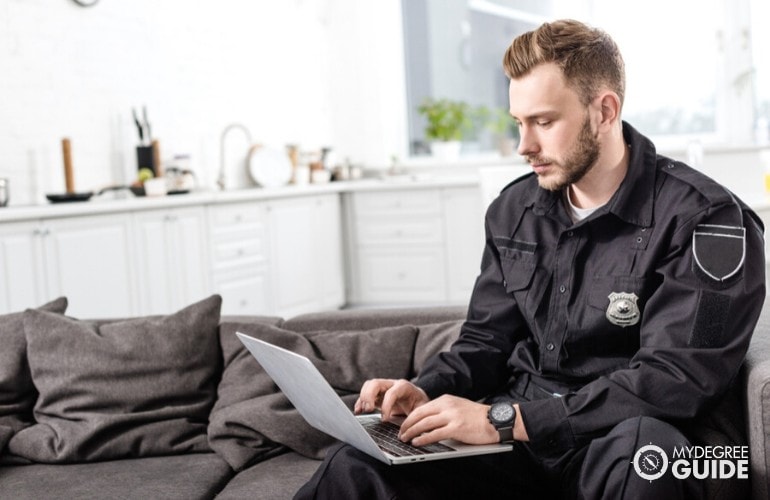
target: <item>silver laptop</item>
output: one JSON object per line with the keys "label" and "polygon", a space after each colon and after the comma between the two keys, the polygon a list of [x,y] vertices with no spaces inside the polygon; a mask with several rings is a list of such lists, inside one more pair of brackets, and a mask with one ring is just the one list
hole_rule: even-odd
{"label": "silver laptop", "polygon": [[334,437],[387,464],[392,465],[510,451],[513,447],[509,444],[467,445],[451,439],[423,447],[414,447],[398,440],[398,425],[380,420],[380,415],[354,415],[308,358],[247,335],[237,332],[238,337],[310,425]]}

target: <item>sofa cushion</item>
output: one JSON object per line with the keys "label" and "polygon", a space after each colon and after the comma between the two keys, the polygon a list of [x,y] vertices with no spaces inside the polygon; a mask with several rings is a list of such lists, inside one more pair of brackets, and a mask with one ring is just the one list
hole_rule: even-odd
{"label": "sofa cushion", "polygon": [[319,466],[321,461],[308,458],[293,452],[287,452],[243,470],[230,480],[224,490],[217,495],[217,500],[236,500],[257,498],[272,499],[290,499],[308,481]]}
{"label": "sofa cushion", "polygon": [[334,439],[310,427],[293,407],[236,337],[235,332],[241,332],[307,356],[351,407],[363,382],[371,377],[400,378],[407,377],[411,369],[416,329],[411,326],[390,327],[356,331],[323,331],[298,333],[273,326],[237,323],[223,323],[221,327],[222,349],[226,363],[218,391],[218,398],[210,417],[209,438],[211,448],[218,452],[236,470],[275,454],[277,448],[284,446],[310,458],[321,458]]}
{"label": "sofa cushion", "polygon": [[[23,312],[18,312],[0,316],[0,377],[0,454],[14,432],[32,424],[32,409],[37,398],[37,392],[33,384],[27,361],[27,348],[23,325]],[[40,307],[40,310],[61,314],[65,313],[68,303],[66,297],[60,297]]]}
{"label": "sofa cushion", "polygon": [[[62,499],[111,499],[134,500],[163,499],[211,499],[224,487],[233,474],[229,466],[216,453],[193,453],[184,455],[108,461],[85,464],[42,464],[0,467],[0,498],[17,500]],[[258,498],[257,494],[249,498]]]}
{"label": "sofa cushion", "polygon": [[415,346],[413,366],[413,374],[416,375],[421,371],[428,359],[440,352],[448,350],[449,348],[459,335],[463,320],[457,320],[430,324],[420,326]]}
{"label": "sofa cushion", "polygon": [[217,328],[220,316],[221,296],[215,295],[168,316],[125,320],[112,323],[81,321],[45,312],[29,310],[24,313],[24,327],[28,348],[28,357],[32,378],[40,394],[34,409],[35,424],[16,433],[8,443],[8,451],[19,457],[41,463],[66,463],[171,454],[209,450],[206,437],[207,418],[214,401],[220,362]]}

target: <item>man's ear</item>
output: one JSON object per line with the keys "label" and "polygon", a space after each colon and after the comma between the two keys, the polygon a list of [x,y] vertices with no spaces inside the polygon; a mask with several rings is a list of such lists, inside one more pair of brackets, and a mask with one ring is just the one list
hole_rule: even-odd
{"label": "man's ear", "polygon": [[601,120],[599,124],[599,129],[615,128],[620,120],[620,113],[621,107],[620,100],[616,93],[610,91],[606,91],[599,97],[599,103],[601,114]]}

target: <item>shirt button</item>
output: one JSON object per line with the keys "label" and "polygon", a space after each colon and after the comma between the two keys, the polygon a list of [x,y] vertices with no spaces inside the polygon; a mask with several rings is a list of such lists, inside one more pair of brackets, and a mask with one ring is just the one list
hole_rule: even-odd
{"label": "shirt button", "polygon": [[549,351],[553,351],[555,347],[553,343],[549,343],[546,345],[546,349]]}
{"label": "shirt button", "polygon": [[567,232],[567,236],[570,237],[572,237],[574,234],[574,232],[570,230],[570,231]]}
{"label": "shirt button", "polygon": [[566,292],[566,286],[562,285],[559,288],[559,292],[563,294],[564,293]]}

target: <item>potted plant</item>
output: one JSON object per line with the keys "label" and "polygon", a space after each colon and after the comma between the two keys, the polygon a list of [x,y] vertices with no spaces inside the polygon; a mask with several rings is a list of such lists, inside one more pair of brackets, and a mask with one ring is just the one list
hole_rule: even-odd
{"label": "potted plant", "polygon": [[502,156],[508,156],[512,155],[519,137],[517,122],[511,117],[507,109],[501,108],[496,108],[490,111],[488,108],[483,108],[482,114],[486,117],[487,128],[494,134],[498,149]]}
{"label": "potted plant", "polygon": [[468,103],[446,99],[438,99],[426,98],[418,108],[418,112],[426,118],[425,136],[430,142],[431,152],[434,157],[444,160],[451,160],[459,157],[460,147],[460,141],[472,125],[471,120],[471,110]]}

